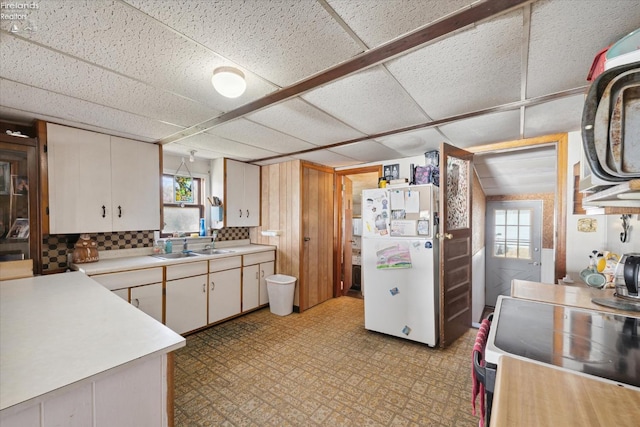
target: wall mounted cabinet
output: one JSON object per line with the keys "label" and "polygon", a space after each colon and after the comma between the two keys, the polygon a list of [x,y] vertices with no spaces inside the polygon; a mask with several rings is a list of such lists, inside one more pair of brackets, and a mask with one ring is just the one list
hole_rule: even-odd
{"label": "wall mounted cabinet", "polygon": [[214,159],[212,163],[212,195],[220,198],[223,203],[223,220],[213,223],[217,228],[226,227],[252,227],[260,225],[260,167],[258,166],[227,159]]}
{"label": "wall mounted cabinet", "polygon": [[49,194],[49,233],[54,234],[147,230],[160,229],[160,152],[156,145],[48,123],[47,128],[47,143]]}

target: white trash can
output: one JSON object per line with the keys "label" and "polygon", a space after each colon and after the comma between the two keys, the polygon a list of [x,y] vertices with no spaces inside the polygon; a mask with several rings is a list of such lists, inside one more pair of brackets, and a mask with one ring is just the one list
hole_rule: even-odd
{"label": "white trash can", "polygon": [[293,311],[293,307],[296,278],[291,276],[279,274],[275,274],[267,277],[266,278],[270,309],[273,314],[284,316],[291,314]]}

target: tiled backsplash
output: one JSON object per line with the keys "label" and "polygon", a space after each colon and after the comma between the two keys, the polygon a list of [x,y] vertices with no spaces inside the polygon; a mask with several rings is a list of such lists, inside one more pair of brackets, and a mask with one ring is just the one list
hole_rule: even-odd
{"label": "tiled backsplash", "polygon": [[[79,235],[53,235],[45,236],[43,240],[43,245],[42,266],[43,272],[59,270],[67,268],[67,253],[72,252]],[[90,233],[90,238],[96,241],[99,251],[103,251],[136,248],[153,247],[153,231],[134,231],[130,232],[106,233]],[[231,227],[218,230],[218,234],[217,241],[227,241],[249,239],[249,229],[245,227]]]}

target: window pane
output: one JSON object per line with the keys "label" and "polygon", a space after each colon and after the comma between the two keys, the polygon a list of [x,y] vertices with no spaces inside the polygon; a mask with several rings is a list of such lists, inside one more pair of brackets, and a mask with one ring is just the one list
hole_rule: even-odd
{"label": "window pane", "polygon": [[[162,183],[163,187],[163,204],[170,204],[183,203],[186,205],[197,205],[201,204],[200,190],[201,178],[193,178],[191,185],[193,201],[189,202],[185,201],[181,202],[176,202],[175,199],[176,195],[175,190],[177,186],[174,175],[163,175]],[[184,181],[185,177],[177,177]],[[183,196],[178,195],[179,198]]]}
{"label": "window pane", "polygon": [[173,182],[173,176],[167,175],[163,175],[162,179],[163,191],[163,203],[174,203]]}
{"label": "window pane", "polygon": [[499,257],[504,257],[505,255],[505,250],[504,243],[497,243],[496,241],[494,249],[494,256]]}
{"label": "window pane", "polygon": [[199,232],[199,226],[200,210],[199,206],[189,207],[190,206],[180,207],[176,207],[164,206],[164,226],[163,233],[184,232]]}
{"label": "window pane", "polygon": [[521,210],[519,214],[521,216],[520,217],[519,221],[520,225],[531,225],[531,218],[532,214],[531,210]]}
{"label": "window pane", "polygon": [[507,210],[507,219],[506,223],[509,225],[517,225],[518,223],[518,210]]}
{"label": "window pane", "polygon": [[520,242],[520,244],[518,254],[518,258],[523,259],[530,259],[531,257],[531,253],[529,244],[526,242]]}
{"label": "window pane", "polygon": [[507,226],[507,239],[510,240],[517,240],[518,238],[518,227],[516,226]]}
{"label": "window pane", "polygon": [[500,225],[504,225],[506,223],[505,218],[505,211],[503,210],[496,210],[495,213],[495,224],[496,226]]}

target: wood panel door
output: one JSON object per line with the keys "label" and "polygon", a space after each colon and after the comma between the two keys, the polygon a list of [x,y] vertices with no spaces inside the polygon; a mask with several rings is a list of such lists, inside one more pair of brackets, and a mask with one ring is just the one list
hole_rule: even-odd
{"label": "wood panel door", "polygon": [[440,253],[440,346],[445,348],[470,329],[472,320],[472,264],[472,205],[471,195],[473,163],[473,154],[442,142],[440,149],[440,177],[439,242],[441,246]]}
{"label": "wood panel door", "polygon": [[302,169],[302,228],[303,234],[300,294],[300,311],[310,308],[333,297],[333,249],[334,245],[333,214],[334,187],[333,182],[333,170],[325,167],[304,163]]}
{"label": "wood panel door", "polygon": [[343,283],[342,294],[346,296],[352,285],[352,266],[353,262],[352,258],[353,236],[353,230],[352,226],[353,220],[353,184],[352,180],[345,176],[343,179],[343,188],[344,212],[343,220],[344,224],[343,236],[343,252],[342,256],[343,274]]}

